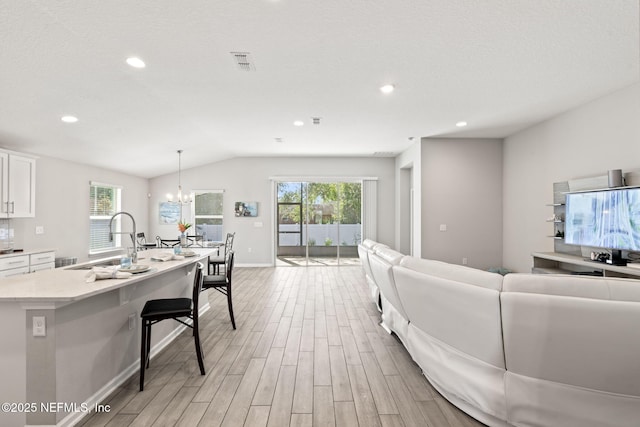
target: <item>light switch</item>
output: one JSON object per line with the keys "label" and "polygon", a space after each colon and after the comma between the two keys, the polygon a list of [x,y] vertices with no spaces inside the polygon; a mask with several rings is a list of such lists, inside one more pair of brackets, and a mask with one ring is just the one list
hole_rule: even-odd
{"label": "light switch", "polygon": [[33,336],[36,337],[42,337],[46,336],[46,324],[45,317],[43,316],[35,316],[32,318],[33,324]]}

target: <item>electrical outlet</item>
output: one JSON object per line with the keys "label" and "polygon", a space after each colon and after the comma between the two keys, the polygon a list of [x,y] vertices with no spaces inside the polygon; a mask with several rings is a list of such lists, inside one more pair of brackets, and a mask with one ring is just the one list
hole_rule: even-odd
{"label": "electrical outlet", "polygon": [[467,265],[468,263],[468,259],[465,257],[463,257],[462,260],[462,265]]}
{"label": "electrical outlet", "polygon": [[44,316],[33,316],[32,320],[33,324],[33,336],[36,337],[42,337],[46,336],[46,321]]}
{"label": "electrical outlet", "polygon": [[440,224],[439,229],[439,231],[444,232],[448,231],[447,230],[447,225],[445,224]]}
{"label": "electrical outlet", "polygon": [[131,313],[128,318],[128,324],[129,330],[131,330],[135,329],[136,321],[136,313]]}
{"label": "electrical outlet", "polygon": [[35,234],[38,235],[44,234],[44,227],[42,226],[36,226],[35,229]]}

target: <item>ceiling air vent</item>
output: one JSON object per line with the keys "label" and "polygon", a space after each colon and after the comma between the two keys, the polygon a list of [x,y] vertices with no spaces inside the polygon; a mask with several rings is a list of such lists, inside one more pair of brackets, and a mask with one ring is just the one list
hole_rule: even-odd
{"label": "ceiling air vent", "polygon": [[393,152],[377,151],[379,152],[374,152],[373,155],[375,157],[395,157],[395,153]]}
{"label": "ceiling air vent", "polygon": [[255,71],[255,66],[252,62],[252,60],[249,52],[230,52],[235,61],[236,65],[239,70],[244,71],[250,72],[251,71]]}

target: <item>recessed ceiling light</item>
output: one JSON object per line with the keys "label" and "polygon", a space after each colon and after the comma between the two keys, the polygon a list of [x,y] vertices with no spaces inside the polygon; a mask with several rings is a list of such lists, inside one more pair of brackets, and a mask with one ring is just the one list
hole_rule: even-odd
{"label": "recessed ceiling light", "polygon": [[146,64],[140,58],[134,57],[130,57],[126,59],[127,64],[135,68],[145,68]]}
{"label": "recessed ceiling light", "polygon": [[391,84],[388,84],[381,87],[380,86],[380,91],[385,94],[388,94],[394,91],[395,87],[395,86]]}
{"label": "recessed ceiling light", "polygon": [[299,120],[297,120],[293,122],[294,126],[300,127],[304,125],[304,122]]}
{"label": "recessed ceiling light", "polygon": [[459,127],[463,127],[467,126],[468,123],[465,121],[460,121],[456,123],[456,126]]}
{"label": "recessed ceiling light", "polygon": [[78,122],[78,118],[74,116],[62,116],[60,120],[66,123],[74,123]]}

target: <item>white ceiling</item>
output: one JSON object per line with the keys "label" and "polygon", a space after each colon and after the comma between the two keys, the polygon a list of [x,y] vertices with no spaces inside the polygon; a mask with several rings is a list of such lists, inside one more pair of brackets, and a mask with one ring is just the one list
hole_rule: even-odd
{"label": "white ceiling", "polygon": [[[189,0],[0,0],[0,147],[79,162],[149,178],[178,170],[176,149],[183,149],[182,164],[186,168],[238,156],[309,155],[371,156],[375,152],[400,152],[410,145],[409,137],[442,136],[503,137],[564,111],[639,81],[640,77],[638,0]],[[232,51],[250,51],[256,71],[238,71],[231,55]],[[148,66],[141,70],[129,67],[124,60],[131,55],[141,57]],[[383,95],[378,88],[388,82],[397,86],[393,95]],[[63,124],[59,117],[69,114],[80,118],[76,124]],[[454,125],[462,119],[470,124],[462,131]],[[322,117],[321,125],[311,125],[312,116]],[[293,120],[304,120],[304,127],[293,127]]]}

